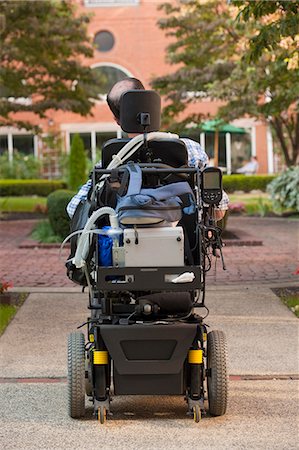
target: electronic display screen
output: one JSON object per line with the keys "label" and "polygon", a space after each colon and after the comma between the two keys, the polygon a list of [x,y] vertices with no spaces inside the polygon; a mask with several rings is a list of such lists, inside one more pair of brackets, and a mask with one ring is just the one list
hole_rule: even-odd
{"label": "electronic display screen", "polygon": [[205,172],[203,172],[203,185],[204,189],[220,189],[220,179],[219,172],[209,171]]}

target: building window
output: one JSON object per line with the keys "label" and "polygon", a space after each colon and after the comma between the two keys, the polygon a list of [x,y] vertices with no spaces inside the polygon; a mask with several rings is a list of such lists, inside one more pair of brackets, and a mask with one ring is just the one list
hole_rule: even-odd
{"label": "building window", "polygon": [[105,142],[106,142],[109,140],[117,137],[117,134],[114,132],[97,132],[96,135],[96,148],[101,151]]}
{"label": "building window", "polygon": [[104,143],[110,139],[117,138],[117,131],[105,131],[99,132],[91,131],[93,132],[88,132],[70,133],[70,145],[75,134],[79,134],[82,140],[88,157],[95,163],[101,160],[101,153]]}
{"label": "building window", "polygon": [[114,46],[115,41],[114,37],[112,33],[108,31],[100,31],[95,35],[94,42],[96,49],[101,52],[107,52],[111,50]]}
{"label": "building window", "polygon": [[2,155],[8,151],[8,137],[3,135],[1,136],[0,137],[0,155]]}
{"label": "building window", "polygon": [[128,73],[124,72],[124,71],[116,67],[109,65],[101,65],[103,66],[98,66],[93,68],[103,80],[99,94],[99,95],[103,95],[107,94],[113,85],[117,82],[129,76]]}
{"label": "building window", "polygon": [[13,148],[17,150],[21,153],[27,155],[34,154],[34,136],[32,135],[13,135]]}

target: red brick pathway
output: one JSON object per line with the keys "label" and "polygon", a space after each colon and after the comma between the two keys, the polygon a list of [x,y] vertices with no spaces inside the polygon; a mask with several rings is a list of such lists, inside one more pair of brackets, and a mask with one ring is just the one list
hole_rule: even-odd
{"label": "red brick pathway", "polygon": [[[222,270],[220,260],[217,261],[217,268],[216,275],[214,268],[208,273],[207,280],[210,285],[216,285],[246,282],[269,283],[274,282],[291,282],[298,283],[299,276],[293,274],[298,264],[299,220],[272,218],[236,217],[230,217],[228,226],[229,230],[242,230],[249,234],[254,240],[258,239],[263,241],[263,246],[227,247],[223,249],[227,270]],[[18,248],[20,244],[25,241],[35,223],[34,221],[0,221],[0,278],[14,282],[14,286],[39,287],[50,287],[75,286],[66,278],[64,262],[59,259],[59,250],[55,248]],[[64,250],[63,255],[66,259],[68,255],[68,250]]]}

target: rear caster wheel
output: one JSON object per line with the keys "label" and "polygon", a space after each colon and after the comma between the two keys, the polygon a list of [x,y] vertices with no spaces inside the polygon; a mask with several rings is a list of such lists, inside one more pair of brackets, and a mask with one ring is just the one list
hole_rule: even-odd
{"label": "rear caster wheel", "polygon": [[69,415],[73,418],[79,418],[84,416],[85,412],[85,350],[84,337],[83,333],[73,332],[68,337],[68,403]]}
{"label": "rear caster wheel", "polygon": [[207,364],[208,374],[207,379],[208,393],[209,411],[212,416],[220,416],[225,414],[227,406],[228,385],[227,364],[227,352],[226,339],[224,333],[221,331],[215,330],[208,333],[207,354]]}
{"label": "rear caster wheel", "polygon": [[202,416],[201,415],[201,410],[199,406],[200,405],[197,405],[193,406],[193,418],[196,423],[200,422]]}
{"label": "rear caster wheel", "polygon": [[107,416],[107,411],[105,406],[100,406],[97,411],[97,420],[102,424],[104,424],[106,422]]}

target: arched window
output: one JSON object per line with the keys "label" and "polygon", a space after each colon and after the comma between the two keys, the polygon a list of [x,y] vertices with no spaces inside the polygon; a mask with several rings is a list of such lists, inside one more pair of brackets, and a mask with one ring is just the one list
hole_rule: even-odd
{"label": "arched window", "polygon": [[103,82],[102,81],[102,86],[99,95],[103,95],[107,94],[113,85],[117,82],[127,77],[131,76],[132,75],[128,72],[116,66],[106,64],[108,65],[102,65],[93,67],[93,70],[95,70],[101,78]]}

